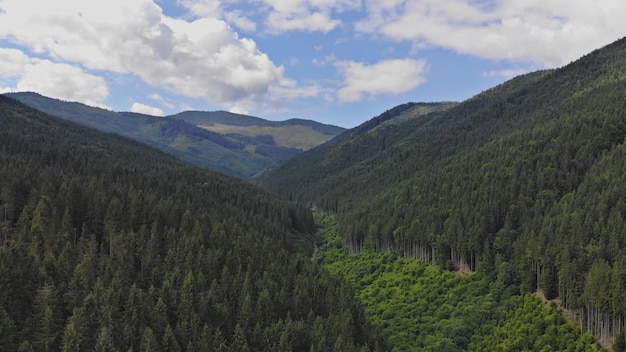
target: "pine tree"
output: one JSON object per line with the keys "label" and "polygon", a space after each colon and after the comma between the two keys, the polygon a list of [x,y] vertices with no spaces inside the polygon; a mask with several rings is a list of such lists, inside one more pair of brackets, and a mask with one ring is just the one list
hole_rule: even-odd
{"label": "pine tree", "polygon": [[53,351],[58,349],[58,339],[61,327],[61,315],[59,311],[58,301],[56,295],[56,290],[52,285],[47,285],[38,290],[37,297],[35,303],[35,313],[33,317],[35,325],[33,336],[33,342],[35,347],[41,351]]}
{"label": "pine tree", "polygon": [[177,340],[173,330],[169,324],[168,324],[165,329],[164,335],[162,337],[162,344],[163,348],[165,351],[174,352],[180,352],[181,348],[178,341]]}
{"label": "pine tree", "polygon": [[250,349],[244,332],[240,324],[237,324],[234,329],[232,341],[231,346],[231,350],[235,351],[246,352],[250,351]]}
{"label": "pine tree", "polygon": [[143,333],[142,338],[140,349],[141,352],[157,352],[160,350],[160,346],[155,335],[153,330],[147,326]]}
{"label": "pine tree", "polygon": [[113,341],[113,337],[110,329],[103,325],[99,331],[97,340],[94,348],[94,352],[116,352],[118,351],[115,346]]}
{"label": "pine tree", "polygon": [[10,351],[15,350],[15,325],[12,319],[8,314],[4,308],[0,306],[0,351]]}

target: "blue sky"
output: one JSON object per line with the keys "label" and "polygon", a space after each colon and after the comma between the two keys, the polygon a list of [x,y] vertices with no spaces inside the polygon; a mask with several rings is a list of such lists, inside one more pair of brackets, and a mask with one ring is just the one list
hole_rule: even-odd
{"label": "blue sky", "polygon": [[0,92],[35,91],[50,97],[80,102],[113,110],[167,115],[186,110],[229,110],[273,120],[301,118],[352,128],[392,107],[406,102],[461,101],[522,73],[561,66],[626,35],[626,3],[622,0],[524,0],[255,0],[247,1],[229,0],[0,0]]}

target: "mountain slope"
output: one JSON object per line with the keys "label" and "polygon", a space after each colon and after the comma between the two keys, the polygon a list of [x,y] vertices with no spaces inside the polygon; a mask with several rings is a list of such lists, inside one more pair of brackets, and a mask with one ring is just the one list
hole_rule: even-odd
{"label": "mountain slope", "polygon": [[[606,343],[623,332],[625,309],[622,285],[626,280],[626,228],[623,221],[626,217],[626,186],[623,176],[626,164],[623,154],[626,130],[626,39],[622,39],[558,70],[542,71],[520,76],[444,111],[432,113],[395,126],[387,126],[342,142],[317,155],[315,149],[289,161],[266,177],[261,185],[305,204],[338,213],[345,241],[352,252],[367,248],[395,251],[403,255],[434,262],[451,269],[482,270],[494,277],[506,277],[505,284],[525,292],[541,288],[548,298],[560,297],[565,307],[576,309],[588,330]],[[372,145],[380,145],[375,153],[369,153]],[[315,165],[308,162],[313,154]]]}
{"label": "mountain slope", "polygon": [[[168,117],[158,117],[126,112],[119,113],[92,107],[77,103],[65,102],[45,97],[35,93],[13,93],[5,95],[16,99],[34,108],[52,115],[104,131],[128,137],[157,148],[196,165],[243,178],[248,179],[265,169],[273,167],[311,147],[326,141],[344,129],[306,121],[292,120],[280,123],[267,121],[254,117],[223,112],[188,112]],[[305,143],[283,143],[284,136],[295,136]],[[211,122],[210,117],[215,117],[216,124]],[[263,126],[264,128],[251,128],[254,126]],[[201,127],[196,125],[202,123]]]}
{"label": "mountain slope", "polygon": [[340,127],[322,124],[314,121],[297,119],[291,119],[283,121],[270,121],[250,116],[230,113],[223,111],[212,112],[186,111],[169,117],[186,121],[206,130],[230,136],[235,138],[239,135],[245,138],[257,138],[264,141],[268,144],[283,148],[294,148],[300,150],[307,150],[331,139],[346,129]]}
{"label": "mountain slope", "polygon": [[[357,190],[345,190],[346,197],[338,196],[328,202],[325,193],[337,190],[344,193],[343,187],[352,184],[346,180],[354,177],[362,179],[367,176],[367,172],[361,169],[371,170],[381,166],[376,157],[412,132],[412,128],[405,128],[406,123],[421,125],[429,121],[428,116],[451,108],[456,103],[407,103],[389,110],[357,127],[343,133],[326,143],[282,164],[273,171],[262,175],[258,180],[263,186],[291,199],[305,202],[311,206],[334,210],[337,203],[352,202],[362,192],[370,192],[369,187],[362,188],[357,185]],[[372,181],[379,184],[377,180]]]}
{"label": "mountain slope", "polygon": [[150,350],[179,351],[311,350],[384,350],[384,344],[372,338],[361,309],[354,301],[347,282],[333,277],[310,260],[314,227],[309,210],[286,202],[244,181],[184,163],[171,156],[125,138],[109,135],[43,114],[9,98],[0,96],[0,226],[0,349],[4,351],[25,350]]}
{"label": "mountain slope", "polygon": [[[261,181],[262,185],[292,199],[335,210],[329,202],[345,204],[365,196],[372,196],[383,190],[411,177],[417,172],[430,168],[433,163],[439,162],[450,155],[471,147],[468,143],[481,143],[501,133],[503,129],[514,127],[522,128],[528,125],[528,119],[519,118],[522,109],[527,109],[526,116],[531,116],[538,106],[522,106],[515,99],[528,93],[531,86],[551,72],[543,71],[522,76],[455,106],[434,111],[399,124],[387,124],[375,129],[370,128],[379,124],[370,122],[346,132],[335,140],[347,139],[335,145],[323,145],[285,163]],[[410,103],[391,109],[382,115],[397,116],[411,110]],[[495,116],[509,116],[510,118],[492,118]],[[466,136],[467,132],[472,134],[471,139]],[[359,179],[358,183],[348,181]]]}

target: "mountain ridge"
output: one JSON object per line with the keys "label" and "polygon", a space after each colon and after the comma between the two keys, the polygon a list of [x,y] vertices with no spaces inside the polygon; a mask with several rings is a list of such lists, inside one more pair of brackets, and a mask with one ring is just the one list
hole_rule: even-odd
{"label": "mountain ridge", "polygon": [[[310,260],[316,228],[309,210],[279,198],[243,180],[192,165],[126,137],[106,133],[46,114],[11,98],[0,95],[0,215],[0,350],[5,351],[117,350],[210,351],[259,351],[268,349],[329,351],[340,345],[342,351],[386,351],[384,340],[371,331],[345,279],[332,276]],[[324,292],[313,299],[310,292]]]}
{"label": "mountain ridge", "polygon": [[[192,111],[175,115],[160,117],[130,112],[116,112],[73,102],[68,102],[46,97],[34,92],[4,94],[43,112],[107,132],[114,133],[134,139],[167,152],[195,165],[215,170],[246,179],[250,179],[263,170],[273,167],[285,160],[313,146],[328,140],[345,129],[339,127],[320,124],[316,122],[296,119],[286,122],[273,122],[250,116],[221,112],[208,112]],[[222,133],[206,126],[200,127],[192,122],[198,118],[184,118],[190,116],[202,117],[206,121],[207,116],[217,115],[220,122],[226,127],[230,117],[236,122],[245,120],[248,126],[259,125],[267,127],[263,130],[249,130],[244,136],[241,129],[235,127],[228,133]],[[306,142],[297,144],[280,138],[285,135],[301,136]],[[290,130],[285,130],[284,126],[292,126]]]}
{"label": "mountain ridge", "polygon": [[[559,297],[564,307],[579,313],[586,330],[605,343],[618,336],[624,336],[623,323],[625,314],[623,285],[626,275],[626,246],[624,242],[626,210],[626,190],[624,149],[626,136],[626,37],[558,69],[534,72],[516,77],[443,111],[434,112],[396,125],[384,126],[329,147],[323,145],[290,160],[264,175],[261,185],[294,201],[338,216],[344,244],[353,252],[365,250],[388,251],[434,263],[451,270],[462,268],[481,271],[513,290],[524,293],[542,289],[548,299]],[[610,322],[593,321],[601,315]]]}

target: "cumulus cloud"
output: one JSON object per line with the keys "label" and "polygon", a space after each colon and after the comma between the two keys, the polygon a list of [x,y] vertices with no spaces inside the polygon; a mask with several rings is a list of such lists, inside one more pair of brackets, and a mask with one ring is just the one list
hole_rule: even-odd
{"label": "cumulus cloud", "polygon": [[140,103],[136,102],[132,104],[131,108],[131,112],[139,113],[144,114],[155,116],[163,116],[165,115],[164,111],[158,108]]}
{"label": "cumulus cloud", "polygon": [[321,32],[326,33],[342,25],[342,21],[333,17],[334,13],[350,10],[358,9],[362,6],[360,0],[262,0],[269,8],[266,23],[270,31],[277,32],[283,32],[295,30],[310,32]]}
{"label": "cumulus cloud", "polygon": [[85,72],[81,69],[72,65],[57,63],[47,60],[31,58],[20,50],[0,48],[0,76],[14,78],[18,81],[15,87],[4,87],[4,91],[35,91],[50,97],[70,101],[76,101],[95,106],[106,107],[101,101],[107,98],[109,93],[107,84],[102,78]]}
{"label": "cumulus cloud", "polygon": [[303,85],[299,85],[295,80],[285,79],[278,85],[271,88],[271,92],[272,96],[276,98],[276,100],[288,99],[289,100],[300,98],[307,98],[316,97],[323,93],[326,89],[321,86],[317,84]]}
{"label": "cumulus cloud", "polygon": [[0,66],[0,76],[9,77],[18,77],[22,75],[24,71],[24,66],[31,61],[29,57],[21,51],[16,49],[0,48],[0,62],[2,63]]}
{"label": "cumulus cloud", "polygon": [[622,0],[597,0],[590,6],[586,0],[564,0],[546,1],[538,0],[522,1],[508,0],[504,1],[440,0],[393,0],[381,1],[369,0],[366,5],[368,15],[354,27],[360,32],[382,34],[397,41],[412,41],[424,46],[433,45],[484,58],[528,61],[551,67],[565,64],[596,48],[603,46],[626,34],[626,22],[622,19],[626,10],[626,3]]}
{"label": "cumulus cloud", "polygon": [[329,14],[318,12],[311,13],[307,12],[287,15],[279,12],[273,12],[268,17],[267,22],[270,28],[277,31],[301,30],[311,32],[317,31],[326,33],[339,26],[341,22],[338,20],[331,18]]}
{"label": "cumulus cloud", "polygon": [[18,91],[35,91],[47,96],[66,100],[83,102],[90,105],[102,106],[101,101],[107,97],[109,93],[108,88],[104,80],[100,77],[89,74],[74,66],[55,63],[45,60],[30,64],[25,67],[25,72],[17,85]]}
{"label": "cumulus cloud", "polygon": [[220,18],[222,11],[220,0],[176,0],[179,4],[189,10],[191,14],[197,18],[202,18],[206,17],[213,18]]}
{"label": "cumulus cloud", "polygon": [[235,106],[228,111],[235,114],[240,114],[245,115],[249,114],[248,110],[245,109],[237,106]]}
{"label": "cumulus cloud", "polygon": [[[214,104],[225,106],[253,106],[263,100],[269,87],[280,82],[283,77],[283,67],[275,65],[269,57],[258,49],[254,41],[239,37],[227,23],[214,17],[204,17],[190,21],[171,18],[162,14],[162,9],[151,0],[114,0],[102,1],[62,0],[53,2],[37,0],[5,0],[0,3],[0,37],[9,38],[19,44],[27,47],[38,55],[43,55],[66,62],[78,64],[88,69],[103,70],[137,75],[149,84],[168,87],[181,94],[193,97],[202,97]],[[219,1],[192,2],[183,0],[199,15],[206,15],[219,10]]]}
{"label": "cumulus cloud", "polygon": [[353,102],[361,100],[365,95],[392,94],[397,94],[406,92],[414,89],[425,82],[424,74],[428,66],[426,60],[402,59],[390,59],[369,65],[352,61],[336,63],[344,78],[344,83],[342,88],[338,92],[338,97],[340,101],[347,102]]}
{"label": "cumulus cloud", "polygon": [[243,12],[239,10],[233,10],[225,13],[224,16],[227,21],[232,24],[236,27],[246,32],[250,32],[251,33],[257,31],[257,24],[247,16]]}

